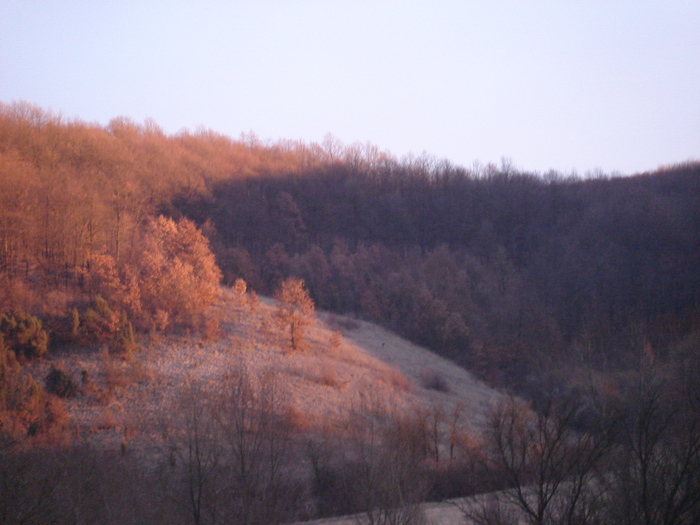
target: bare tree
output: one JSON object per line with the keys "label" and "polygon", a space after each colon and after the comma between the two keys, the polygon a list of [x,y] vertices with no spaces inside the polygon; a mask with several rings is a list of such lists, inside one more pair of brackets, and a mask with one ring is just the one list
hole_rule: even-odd
{"label": "bare tree", "polygon": [[364,399],[354,412],[350,424],[350,440],[347,444],[348,452],[346,467],[349,474],[346,478],[346,490],[354,495],[354,505],[369,525],[416,525],[424,523],[424,518],[420,505],[427,495],[430,487],[425,469],[428,447],[428,430],[422,417],[403,412],[396,407],[388,406],[375,400]]}
{"label": "bare tree", "polygon": [[242,525],[258,525],[278,523],[286,516],[293,516],[296,509],[294,498],[294,477],[290,475],[292,462],[290,454],[293,443],[290,429],[284,418],[285,406],[274,374],[268,371],[255,378],[242,364],[231,369],[223,382],[215,390],[195,383],[185,386],[181,397],[179,414],[168,427],[169,443],[165,458],[168,465],[164,471],[165,491],[171,495],[194,524],[236,523]]}
{"label": "bare tree", "polygon": [[526,403],[510,398],[495,407],[491,415],[487,432],[487,464],[504,490],[494,494],[488,505],[481,504],[468,510],[467,514],[478,523],[497,523],[496,518],[508,509],[497,509],[501,505],[516,509],[532,525],[558,523],[570,525],[592,524],[600,504],[600,493],[596,488],[597,467],[609,449],[609,442],[604,434],[600,436],[574,431],[571,424],[576,413],[576,405],[566,401],[559,403],[550,401],[535,414]]}
{"label": "bare tree", "polygon": [[26,451],[14,449],[6,442],[0,441],[0,524],[20,524],[51,523],[56,516],[56,510],[54,502],[54,494],[60,481],[60,471],[50,454],[42,452]]}
{"label": "bare tree", "polygon": [[680,525],[700,522],[700,416],[688,398],[670,395],[667,383],[669,377],[663,377],[659,370],[651,369],[642,374],[639,383],[632,391],[623,416],[619,441],[621,445],[613,480],[609,489],[611,504],[607,512],[612,522],[627,525],[637,524],[652,525]]}
{"label": "bare tree", "polygon": [[201,385],[191,383],[186,385],[180,398],[179,426],[180,438],[170,449],[171,461],[175,460],[176,454],[181,467],[184,495],[180,500],[181,504],[186,506],[194,524],[215,523],[218,510],[216,494],[220,480],[220,468],[223,460],[219,433],[212,416],[213,406],[210,393],[205,392]]}
{"label": "bare tree", "polygon": [[244,525],[269,524],[278,522],[294,508],[289,492],[292,478],[289,474],[290,455],[292,444],[290,429],[284,418],[285,406],[279,385],[273,372],[269,371],[254,379],[244,366],[239,366],[230,373],[224,384],[224,394],[219,400],[216,412],[216,420],[222,432],[222,442],[227,460],[227,465],[222,490],[227,496],[228,501],[227,512],[224,517],[226,522]]}

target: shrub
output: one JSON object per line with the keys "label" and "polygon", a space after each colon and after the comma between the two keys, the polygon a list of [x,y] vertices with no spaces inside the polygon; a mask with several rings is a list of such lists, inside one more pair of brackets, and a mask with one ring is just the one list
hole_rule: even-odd
{"label": "shrub", "polygon": [[133,327],[131,322],[127,319],[126,314],[122,314],[119,329],[110,346],[110,350],[114,353],[122,354],[127,359],[131,359],[136,351],[137,349]]}
{"label": "shrub", "polygon": [[449,393],[450,389],[449,385],[445,378],[441,374],[436,371],[431,369],[427,369],[422,372],[421,377],[421,384],[426,389],[444,393]]}
{"label": "shrub", "polygon": [[100,370],[105,382],[107,388],[110,392],[118,388],[122,388],[126,387],[131,383],[123,367],[120,363],[112,358],[107,351],[103,351],[100,355]]}
{"label": "shrub", "polygon": [[339,330],[334,330],[329,340],[329,350],[334,353],[339,351],[342,344],[342,332]]}
{"label": "shrub", "polygon": [[86,342],[95,343],[101,343],[111,340],[117,332],[119,328],[119,317],[110,307],[105,299],[100,296],[96,296],[90,307],[80,319],[79,328],[79,332]]}
{"label": "shrub", "polygon": [[232,288],[237,297],[241,299],[241,303],[247,291],[247,284],[243,278],[237,278]]}
{"label": "shrub", "polygon": [[311,426],[311,422],[306,414],[294,405],[289,405],[284,412],[284,416],[283,425],[296,431],[303,431],[308,430]]}
{"label": "shrub", "polygon": [[168,312],[161,309],[157,309],[153,316],[153,328],[158,331],[163,332],[168,328],[169,324],[169,318],[170,316]]}
{"label": "shrub", "polygon": [[42,435],[47,436],[56,436],[65,430],[68,418],[62,403],[58,398],[48,395],[42,388],[31,376],[24,374],[18,369],[6,371],[0,382],[0,440],[18,441],[28,436]]}
{"label": "shrub", "polygon": [[52,366],[51,370],[45,379],[45,385],[46,391],[59,397],[64,398],[74,397],[78,393],[78,388],[69,375],[61,369]]}
{"label": "shrub", "polygon": [[71,314],[71,339],[74,341],[78,341],[80,334],[80,317],[77,308],[73,308]]}
{"label": "shrub", "polygon": [[260,305],[259,298],[257,294],[254,290],[250,290],[247,294],[247,302],[250,313],[253,314],[257,311]]}
{"label": "shrub", "polygon": [[9,348],[18,357],[29,359],[44,357],[48,352],[48,335],[44,329],[40,320],[34,316],[21,311],[12,313],[12,312],[0,315],[0,332]]}
{"label": "shrub", "polygon": [[201,330],[202,338],[207,341],[212,341],[217,339],[221,337],[221,333],[220,320],[214,317],[210,316],[202,319],[201,326]]}
{"label": "shrub", "polygon": [[318,378],[318,383],[322,385],[332,387],[336,387],[340,386],[340,382],[337,371],[332,365],[324,361],[320,366]]}
{"label": "shrub", "polygon": [[412,385],[410,381],[398,368],[392,367],[386,367],[382,374],[382,378],[386,383],[391,385],[397,389],[401,391],[408,392],[412,390]]}
{"label": "shrub", "polygon": [[330,327],[339,330],[344,330],[351,331],[360,328],[360,323],[356,320],[349,317],[343,317],[331,314],[328,318],[327,322]]}
{"label": "shrub", "polygon": [[8,374],[15,372],[19,369],[19,363],[17,362],[15,354],[6,343],[2,333],[0,333],[0,387],[1,389]]}

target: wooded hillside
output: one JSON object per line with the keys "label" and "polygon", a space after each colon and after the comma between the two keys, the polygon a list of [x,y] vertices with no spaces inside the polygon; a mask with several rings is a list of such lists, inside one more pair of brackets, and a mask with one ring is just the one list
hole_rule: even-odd
{"label": "wooded hillside", "polygon": [[[344,146],[330,139],[320,145],[291,142],[264,143],[251,136],[236,140],[205,130],[166,135],[154,123],[138,124],[119,117],[105,127],[61,118],[26,104],[0,105],[0,310],[30,312],[46,322],[54,345],[70,332],[73,308],[84,317],[97,295],[143,330],[165,320],[202,329],[201,308],[182,313],[193,298],[181,302],[178,311],[168,311],[149,290],[170,291],[179,277],[172,275],[153,288],[144,283],[173,260],[154,239],[165,230],[178,230],[206,258],[210,246],[226,284],[242,278],[259,293],[268,294],[288,275],[303,278],[319,308],[357,315],[380,323],[463,364],[495,384],[524,387],[556,368],[553,364],[582,365],[605,370],[624,370],[644,358],[665,359],[700,329],[700,163],[687,163],[629,177],[586,179],[551,173],[542,176],[491,165],[469,170],[427,157],[400,160],[369,145]],[[212,259],[195,272],[206,283],[219,277]]]}

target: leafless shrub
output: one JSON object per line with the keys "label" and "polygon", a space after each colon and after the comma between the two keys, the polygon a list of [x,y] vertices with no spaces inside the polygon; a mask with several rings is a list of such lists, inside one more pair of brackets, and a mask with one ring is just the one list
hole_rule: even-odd
{"label": "leafless shrub", "polygon": [[456,503],[470,524],[477,525],[509,525],[520,523],[520,515],[517,509],[509,505],[505,502],[502,494],[497,492],[493,492],[465,500],[461,500]]}
{"label": "leafless shrub", "polygon": [[450,387],[447,381],[442,374],[432,369],[425,369],[421,374],[421,384],[425,389],[432,390],[443,393],[450,393]]}
{"label": "leafless shrub", "polygon": [[381,379],[388,384],[403,392],[409,392],[413,390],[413,385],[410,381],[398,368],[387,366],[382,373]]}
{"label": "leafless shrub", "polygon": [[492,478],[491,490],[502,490],[486,505],[476,500],[467,516],[478,524],[502,523],[504,512],[507,520],[514,511],[527,523],[538,525],[553,523],[576,524],[594,523],[594,512],[599,494],[591,489],[596,486],[598,472],[597,467],[610,449],[609,442],[604,435],[593,435],[576,432],[571,426],[577,407],[566,399],[559,402],[550,401],[534,413],[527,404],[514,398],[509,398],[495,406],[490,418],[486,434],[486,465]]}
{"label": "leafless shrub", "polygon": [[342,344],[342,332],[339,330],[334,330],[332,333],[328,343],[328,348],[332,353],[336,353],[339,351]]}

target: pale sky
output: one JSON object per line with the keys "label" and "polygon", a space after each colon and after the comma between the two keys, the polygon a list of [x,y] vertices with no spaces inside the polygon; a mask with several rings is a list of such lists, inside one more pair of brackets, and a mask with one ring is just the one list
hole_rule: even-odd
{"label": "pale sky", "polygon": [[517,168],[532,171],[633,173],[700,157],[700,2],[695,1],[438,1],[258,1],[0,0],[0,102],[23,100],[65,116],[106,125],[113,117],[126,116],[140,123],[151,117],[168,133],[201,126],[236,138],[251,131],[264,140],[288,139],[319,142],[329,133],[347,144],[368,142],[399,157],[426,153],[468,167],[509,158]]}

